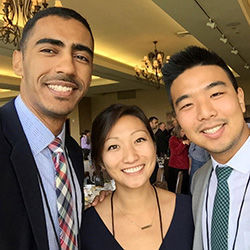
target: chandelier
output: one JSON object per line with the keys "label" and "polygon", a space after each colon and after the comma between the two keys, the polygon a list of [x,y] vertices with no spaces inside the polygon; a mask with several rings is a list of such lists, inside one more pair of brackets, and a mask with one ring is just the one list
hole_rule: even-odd
{"label": "chandelier", "polygon": [[49,6],[46,0],[42,0],[42,2],[40,5],[38,0],[34,1],[30,0],[4,0],[3,2],[3,6],[2,13],[0,13],[0,15],[3,15],[3,24],[0,28],[0,40],[2,40],[5,44],[9,43],[15,45],[13,46],[17,46],[19,42],[21,36],[21,32],[19,26],[24,24],[32,17],[38,12],[39,12],[41,8],[45,9]]}
{"label": "chandelier", "polygon": [[[154,83],[159,87],[162,80],[162,71],[161,71],[163,64],[164,57],[164,53],[160,51],[158,51],[156,45],[158,41],[153,41],[155,48],[153,52],[149,52],[147,56],[143,56],[145,57],[141,60],[143,65],[139,66],[141,67],[135,66],[135,71],[136,77],[137,79],[144,78]],[[167,60],[169,60],[170,56],[167,56]]]}

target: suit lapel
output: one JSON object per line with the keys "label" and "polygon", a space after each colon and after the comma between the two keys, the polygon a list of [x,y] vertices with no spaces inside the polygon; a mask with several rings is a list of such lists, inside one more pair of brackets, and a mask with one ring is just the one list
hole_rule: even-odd
{"label": "suit lapel", "polygon": [[80,184],[81,192],[83,189],[83,185],[84,171],[82,153],[81,149],[79,146],[68,134],[66,134],[66,138],[65,140],[66,146],[68,150],[70,159],[77,176],[79,184]]}
{"label": "suit lapel", "polygon": [[3,130],[6,137],[12,146],[12,150],[10,158],[12,162],[18,181],[23,198],[26,209],[30,222],[33,233],[38,249],[43,250],[48,249],[48,243],[46,226],[42,200],[39,184],[38,183],[36,165],[28,143],[22,128],[15,109],[14,106],[14,100],[6,105],[2,108],[2,112]]}
{"label": "suit lapel", "polygon": [[207,186],[212,169],[212,164],[210,159],[202,168],[201,168],[196,172],[192,180],[192,188],[191,186],[192,193],[192,201],[193,213],[195,228],[195,232],[193,246],[193,250],[199,250],[203,249],[202,232],[202,218],[204,202]]}

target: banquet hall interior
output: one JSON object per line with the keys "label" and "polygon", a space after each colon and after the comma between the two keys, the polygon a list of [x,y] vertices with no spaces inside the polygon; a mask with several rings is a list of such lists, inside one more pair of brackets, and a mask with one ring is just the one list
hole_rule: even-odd
{"label": "banquet hall interior", "polygon": [[[250,117],[250,75],[250,0],[223,0],[217,1],[195,0],[126,0],[122,1],[112,0],[105,1],[95,0],[66,0],[56,1],[52,0],[44,1],[33,1],[40,6],[45,2],[51,7],[57,5],[75,9],[87,19],[92,29],[95,40],[95,46],[93,79],[87,94],[69,117],[67,124],[71,135],[79,142],[81,132],[85,129],[90,129],[93,119],[103,108],[113,103],[135,104],[141,107],[148,117],[155,116],[161,121],[167,122],[171,109],[161,76],[160,68],[157,76],[143,73],[146,57],[151,51],[153,55],[157,49],[164,64],[172,54],[190,45],[195,45],[205,47],[214,51],[220,55],[230,67],[237,78],[238,84],[244,89],[247,109],[246,117]],[[0,31],[0,107],[19,94],[20,80],[14,73],[12,69],[12,54],[16,47],[13,43],[6,42],[6,38],[3,34],[3,12],[5,0],[1,0]]]}

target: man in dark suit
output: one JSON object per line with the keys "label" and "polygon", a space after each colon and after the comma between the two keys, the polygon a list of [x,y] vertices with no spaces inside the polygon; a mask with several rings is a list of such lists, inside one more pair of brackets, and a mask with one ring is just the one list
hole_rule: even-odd
{"label": "man in dark suit", "polygon": [[168,133],[166,129],[166,124],[164,122],[160,122],[158,126],[158,129],[156,133],[155,134],[156,138],[157,152],[158,157],[164,156],[164,154],[167,154],[168,150],[168,142],[169,138],[168,137]]}
{"label": "man in dark suit", "polygon": [[80,234],[83,205],[83,165],[82,152],[76,141],[65,133],[65,123],[66,119],[86,92],[90,84],[93,65],[93,56],[94,42],[90,27],[85,19],[73,10],[62,8],[49,8],[36,14],[25,26],[19,50],[14,51],[13,58],[13,66],[15,73],[21,77],[20,94],[16,99],[11,101],[0,109],[0,174],[1,178],[0,193],[0,250],[31,250],[66,249],[64,246],[60,246],[62,238],[62,231],[59,226],[57,207],[57,198],[55,184],[55,171],[51,153],[48,145],[57,137],[61,139],[66,162],[67,173],[72,193],[73,207],[72,217],[73,223],[72,229],[77,239],[76,246],[68,249],[80,249],[80,243],[78,235]]}

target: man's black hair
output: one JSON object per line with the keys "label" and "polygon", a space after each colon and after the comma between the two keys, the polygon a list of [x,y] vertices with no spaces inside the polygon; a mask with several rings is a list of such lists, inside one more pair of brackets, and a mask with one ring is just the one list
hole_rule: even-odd
{"label": "man's black hair", "polygon": [[148,121],[149,119],[149,122],[152,122],[154,120],[158,120],[158,118],[154,116],[150,117],[149,117]]}
{"label": "man's black hair", "polygon": [[197,46],[190,46],[185,49],[172,55],[168,63],[164,64],[162,71],[163,75],[163,79],[166,87],[167,93],[173,109],[174,110],[170,91],[173,81],[186,70],[192,68],[196,66],[204,66],[213,65],[221,67],[226,73],[233,86],[237,92],[238,87],[237,82],[233,74],[226,64],[223,59],[214,52],[208,50]]}
{"label": "man's black hair", "polygon": [[92,32],[87,20],[78,13],[75,11],[71,9],[62,7],[51,7],[46,9],[45,9],[37,13],[30,19],[28,21],[25,26],[23,30],[22,37],[19,45],[19,49],[23,51],[24,51],[28,37],[29,37],[31,31],[34,27],[37,21],[45,17],[50,16],[56,16],[61,17],[67,19],[74,19],[80,22],[87,28],[90,33],[93,42],[94,44],[94,40]]}

